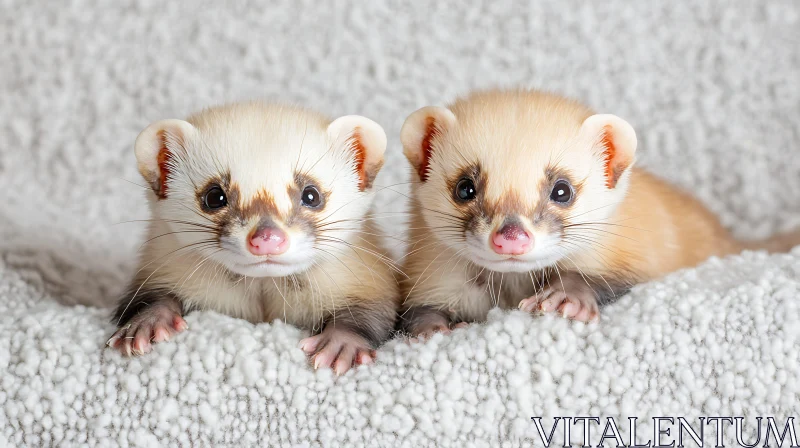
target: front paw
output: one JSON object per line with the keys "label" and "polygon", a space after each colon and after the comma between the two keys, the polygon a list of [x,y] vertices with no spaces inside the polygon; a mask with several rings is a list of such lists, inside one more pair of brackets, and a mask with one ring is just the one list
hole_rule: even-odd
{"label": "front paw", "polygon": [[465,322],[460,322],[451,326],[445,321],[443,322],[431,322],[417,326],[412,333],[412,337],[408,341],[412,343],[423,342],[433,337],[436,333],[440,333],[444,335],[449,335],[453,329],[464,328],[469,324]]}
{"label": "front paw", "polygon": [[409,307],[400,313],[401,327],[403,331],[411,336],[408,342],[415,343],[429,339],[437,333],[448,335],[453,329],[465,327],[468,323],[462,322],[454,324],[452,316],[439,307],[428,305],[414,305]]}
{"label": "front paw", "polygon": [[168,340],[173,335],[184,331],[188,326],[178,310],[166,303],[157,303],[144,308],[116,331],[105,344],[119,351],[124,355],[128,356],[145,354],[152,350],[152,343],[155,343]]}
{"label": "front paw", "polygon": [[303,339],[299,342],[299,347],[310,357],[315,369],[324,368],[332,368],[338,376],[348,371],[351,367],[370,364],[374,362],[376,355],[375,351],[370,345],[365,338],[351,331],[337,328],[333,326],[328,326],[320,334]]}
{"label": "front paw", "polygon": [[555,287],[547,287],[540,293],[523,300],[519,304],[519,309],[528,312],[547,313],[554,312],[558,312],[562,317],[587,323],[599,320],[599,307],[594,293],[590,290],[579,288],[565,290],[564,288],[559,285]]}

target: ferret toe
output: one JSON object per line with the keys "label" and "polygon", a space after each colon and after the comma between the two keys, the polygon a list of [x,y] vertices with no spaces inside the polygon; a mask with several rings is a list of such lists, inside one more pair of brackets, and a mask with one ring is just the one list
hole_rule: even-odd
{"label": "ferret toe", "polygon": [[133,353],[136,355],[142,355],[148,353],[153,348],[150,342],[153,336],[153,328],[147,325],[144,325],[138,329],[132,343],[133,349]]}
{"label": "ferret toe", "polygon": [[360,365],[369,365],[374,363],[375,359],[375,350],[368,350],[360,349],[357,354],[355,360],[355,364]]}
{"label": "ferret toe", "polygon": [[594,314],[588,307],[580,310],[580,312],[572,318],[575,320],[587,323],[591,322],[594,316]]}
{"label": "ferret toe", "polygon": [[338,347],[335,351],[333,347],[326,346],[324,349],[316,353],[313,358],[314,364],[314,368],[318,370],[322,368],[331,368],[334,362],[338,355]]}
{"label": "ferret toe", "polygon": [[155,343],[168,341],[170,338],[170,333],[169,329],[163,326],[157,326],[153,332],[152,342]]}
{"label": "ferret toe", "polygon": [[106,344],[108,347],[115,348],[121,343],[121,340],[125,337],[128,327],[121,327],[107,340]]}
{"label": "ferret toe", "polygon": [[571,319],[575,317],[581,310],[580,305],[567,300],[562,303],[558,306],[558,311],[563,318]]}
{"label": "ferret toe", "polygon": [[309,337],[303,339],[299,341],[298,347],[306,353],[310,355],[316,352],[318,347],[323,339],[323,335],[317,335]]}
{"label": "ferret toe", "polygon": [[598,316],[596,304],[592,303],[585,303],[581,301],[570,298],[567,298],[558,308],[559,313],[565,318],[582,322],[588,323]]}
{"label": "ferret toe", "polygon": [[340,352],[336,359],[334,367],[334,371],[337,375],[341,376],[345,373],[353,366],[357,352],[356,348],[348,345],[345,345]]}
{"label": "ferret toe", "polygon": [[132,337],[126,337],[121,341],[121,345],[118,348],[124,356],[129,357],[133,356],[132,339],[133,341]]}
{"label": "ferret toe", "polygon": [[540,298],[537,296],[533,296],[526,299],[524,299],[519,302],[518,309],[519,309],[525,312],[531,313],[537,310],[540,306]]}
{"label": "ferret toe", "polygon": [[184,319],[179,315],[174,315],[172,323],[172,327],[178,332],[180,332],[188,329],[188,325]]}

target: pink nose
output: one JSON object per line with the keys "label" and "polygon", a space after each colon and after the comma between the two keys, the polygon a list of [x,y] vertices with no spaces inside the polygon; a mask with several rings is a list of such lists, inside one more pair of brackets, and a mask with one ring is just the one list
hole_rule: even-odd
{"label": "pink nose", "polygon": [[491,244],[494,251],[499,254],[506,255],[520,255],[528,252],[531,248],[532,239],[524,229],[518,224],[506,224],[492,236]]}
{"label": "pink nose", "polygon": [[248,244],[248,248],[251,253],[255,255],[278,255],[283,253],[289,248],[289,242],[285,233],[280,229],[272,227],[261,227],[251,234]]}

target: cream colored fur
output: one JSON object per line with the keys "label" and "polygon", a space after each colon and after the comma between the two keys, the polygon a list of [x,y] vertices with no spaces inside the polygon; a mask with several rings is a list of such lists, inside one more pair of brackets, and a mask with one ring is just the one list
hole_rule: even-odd
{"label": "cream colored fur", "polygon": [[[146,287],[162,286],[175,291],[188,307],[214,310],[254,322],[280,319],[310,329],[317,329],[324,318],[361,301],[393,300],[397,295],[395,282],[375,230],[366,224],[372,197],[372,190],[359,191],[349,139],[355,128],[367,136],[368,160],[379,167],[386,142],[385,135],[379,125],[362,117],[344,117],[329,127],[329,120],[319,114],[299,108],[252,102],[209,109],[192,116],[187,121],[173,120],[156,123],[142,134],[136,148],[140,169],[145,178],[156,170],[154,151],[149,150],[150,134],[163,131],[170,135],[168,146],[176,158],[172,164],[167,197],[162,199],[149,195],[153,217],[143,249],[136,283]],[[242,206],[267,192],[280,214],[273,219],[288,233],[291,243],[286,253],[270,258],[283,264],[252,267],[247,265],[263,258],[250,254],[245,247],[247,234],[257,223],[259,216],[248,220],[214,244],[198,244],[208,239],[215,240],[215,234],[196,226],[210,224],[196,200],[198,186],[226,172],[238,186]],[[284,219],[299,203],[287,194],[287,187],[293,184],[296,169],[307,171],[321,182],[320,188],[330,191],[316,224],[324,227],[325,242],[319,241],[302,228],[288,226]]]}

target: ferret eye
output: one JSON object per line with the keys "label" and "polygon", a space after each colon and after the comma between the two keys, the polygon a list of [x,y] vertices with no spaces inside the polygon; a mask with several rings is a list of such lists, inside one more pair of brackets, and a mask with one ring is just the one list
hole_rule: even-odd
{"label": "ferret eye", "polygon": [[320,206],[322,199],[321,195],[317,188],[311,185],[305,187],[302,193],[301,198],[302,204],[307,207],[311,208],[315,208]]}
{"label": "ferret eye", "polygon": [[225,194],[221,187],[217,186],[212,186],[205,194],[203,199],[205,207],[213,210],[221,208],[227,206],[227,199]]}
{"label": "ferret eye", "polygon": [[477,195],[477,191],[473,181],[467,178],[462,178],[457,184],[455,190],[455,196],[457,200],[464,202],[470,201],[474,199]]}
{"label": "ferret eye", "polygon": [[559,203],[567,203],[571,201],[573,196],[573,190],[569,182],[565,180],[558,180],[555,184],[551,193],[550,198],[553,201]]}

